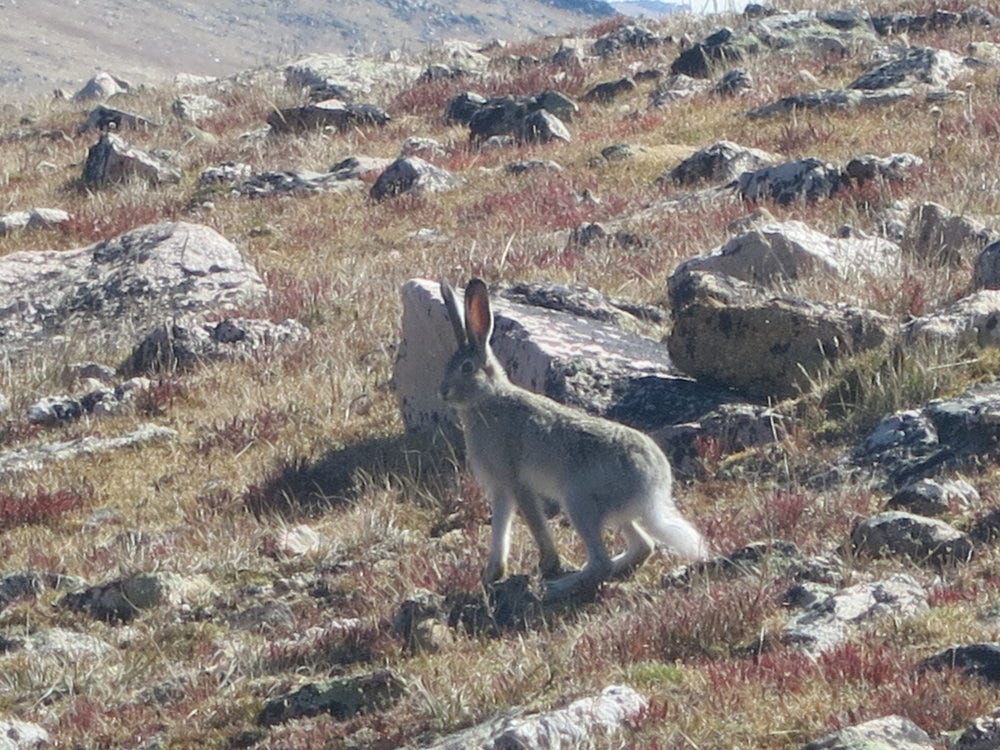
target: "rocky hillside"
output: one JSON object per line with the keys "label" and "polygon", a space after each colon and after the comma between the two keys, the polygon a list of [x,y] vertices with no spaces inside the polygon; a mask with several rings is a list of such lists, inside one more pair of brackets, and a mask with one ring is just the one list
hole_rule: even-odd
{"label": "rocky hillside", "polygon": [[[0,747],[107,748],[955,748],[997,747],[1000,607],[1000,355],[1000,56],[998,7],[829,7],[785,13],[757,4],[738,16],[674,17],[642,25],[611,18],[571,35],[491,45],[446,44],[392,57],[290,51],[280,65],[138,88],[115,65],[63,97],[4,107],[0,125]],[[461,439],[437,392],[455,342],[438,279],[463,287],[475,275],[489,283],[497,321],[492,347],[514,381],[570,406],[647,432],[671,461],[676,504],[712,547],[706,559],[687,563],[664,549],[623,579],[557,591],[538,576],[539,553],[525,523],[515,519],[508,577],[483,589],[492,535],[490,502],[466,468]],[[557,513],[547,523],[566,567],[583,564],[585,550],[572,525]]]}
{"label": "rocky hillside", "polygon": [[484,43],[494,38],[519,40],[583,28],[616,12],[601,0],[465,0],[443,3],[402,0],[309,0],[290,3],[279,0],[195,2],[155,2],[143,0],[126,5],[106,0],[69,3],[57,0],[5,3],[0,12],[0,93],[6,99],[78,86],[96,70],[111,69],[137,84],[172,78],[176,74],[229,75],[244,69],[311,52],[356,52],[376,55],[399,49],[413,55],[429,44],[451,38]]}

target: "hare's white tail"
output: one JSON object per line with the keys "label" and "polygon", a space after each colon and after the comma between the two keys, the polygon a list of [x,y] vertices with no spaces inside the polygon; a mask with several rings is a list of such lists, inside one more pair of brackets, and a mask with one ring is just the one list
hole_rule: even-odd
{"label": "hare's white tail", "polygon": [[660,506],[645,514],[639,523],[646,532],[658,542],[666,546],[674,553],[686,559],[694,561],[708,558],[711,553],[709,545],[700,532],[675,509],[671,503],[666,507]]}

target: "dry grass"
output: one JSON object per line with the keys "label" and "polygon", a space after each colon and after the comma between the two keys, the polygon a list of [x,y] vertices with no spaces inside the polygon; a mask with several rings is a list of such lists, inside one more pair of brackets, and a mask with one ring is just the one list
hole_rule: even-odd
{"label": "dry grass", "polygon": [[[63,390],[62,367],[81,358],[119,362],[126,350],[89,351],[86,341],[70,342],[63,353],[0,366],[0,391],[13,400],[0,433],[2,449],[85,434],[118,434],[149,418],[180,432],[173,444],[56,465],[0,480],[0,574],[29,569],[103,582],[131,572],[160,570],[207,577],[212,591],[187,607],[160,606],[124,626],[101,623],[58,606],[58,591],[16,601],[0,613],[0,637],[10,639],[57,626],[97,636],[116,648],[93,661],[0,653],[0,715],[40,722],[53,733],[55,747],[137,747],[155,737],[166,747],[391,747],[430,739],[494,716],[514,705],[548,709],[621,680],[648,694],[652,707],[622,744],[640,748],[785,748],[864,719],[898,711],[932,731],[955,730],[996,705],[995,691],[950,674],[913,672],[919,658],[955,641],[996,638],[975,613],[1000,603],[997,551],[985,549],[971,566],[935,574],[908,569],[933,590],[931,613],[907,623],[880,622],[831,655],[815,661],[780,643],[782,575],[699,584],[687,591],[660,589],[661,561],[577,611],[552,614],[537,628],[491,637],[460,632],[439,653],[410,655],[389,625],[397,605],[420,586],[444,594],[473,593],[489,542],[488,509],[454,454],[404,437],[389,382],[400,318],[399,286],[412,276],[573,282],[645,303],[662,302],[666,277],[677,262],[720,245],[740,207],[627,219],[666,196],[652,181],[690,149],[724,138],[782,153],[844,161],[857,154],[911,151],[927,159],[925,169],[898,190],[850,192],[833,200],[770,210],[827,232],[845,223],[871,231],[878,211],[896,198],[940,201],[951,209],[985,215],[1000,211],[1000,183],[984,165],[1000,163],[995,70],[974,74],[971,105],[901,103],[885,109],[750,122],[743,111],[802,88],[797,71],[806,69],[825,87],[841,86],[860,72],[863,61],[798,56],[748,61],[759,87],[744,100],[695,98],[647,113],[648,84],[613,104],[588,105],[572,127],[574,143],[470,152],[463,131],[440,120],[451,83],[385,93],[395,119],[386,129],[249,141],[238,136],[260,126],[271,106],[292,104],[293,94],[259,82],[228,93],[227,110],[203,125],[220,139],[216,146],[190,145],[168,114],[174,91],[151,91],[119,105],[163,119],[158,131],[125,135],[138,146],[179,149],[185,174],[179,186],[84,191],[77,181],[92,135],[75,135],[81,112],[66,103],[38,102],[30,129],[63,131],[67,137],[6,139],[0,149],[1,209],[59,206],[74,216],[66,228],[0,238],[0,253],[77,247],[155,220],[201,221],[235,241],[268,279],[273,296],[253,314],[298,319],[311,327],[313,341],[262,360],[212,365],[166,380],[141,413],[53,428],[32,427],[18,417],[33,399]],[[867,395],[867,416],[837,414],[827,401],[783,445],[718,461],[718,475],[678,489],[681,504],[720,550],[771,537],[789,538],[810,554],[830,554],[857,519],[878,509],[885,497],[861,485],[820,491],[806,484],[841,448],[814,440],[816,431],[850,441],[867,418],[995,375],[996,359],[986,355],[954,372],[929,355]],[[256,169],[323,169],[348,155],[395,156],[408,135],[430,136],[457,149],[444,166],[460,171],[465,185],[451,193],[372,204],[361,194],[247,200],[215,194],[212,207],[190,208],[199,170],[224,160],[246,161]],[[254,722],[263,701],[311,679],[385,666],[402,673],[411,688],[396,709],[340,722],[323,716],[261,731]],[[668,66],[676,47],[599,63],[566,78],[555,68],[498,69],[481,85],[484,93],[520,92],[554,85],[577,98],[595,83],[621,76],[628,62]],[[969,271],[912,266],[903,279],[882,279],[869,303],[900,320],[963,294]],[[619,220],[653,241],[645,248],[566,250],[565,231],[583,221]],[[296,522],[307,522],[324,538],[323,549],[299,559],[267,554],[269,537]],[[230,617],[253,606],[278,602],[288,611],[270,633],[233,629]],[[566,167],[562,173],[506,177],[494,171],[509,160],[551,158]],[[606,145],[626,141],[641,152],[635,161],[593,168],[588,163]],[[512,565],[526,572],[536,563],[529,536],[517,526]],[[957,50],[988,32],[963,30],[919,40]],[[971,479],[987,498],[996,497],[996,472],[988,467]],[[849,577],[886,572],[899,564],[850,562]],[[556,525],[558,543],[579,561],[583,553],[570,529]],[[365,623],[350,639],[339,636],[333,621],[352,616]],[[851,279],[822,293],[832,300],[850,299],[857,291]],[[17,112],[3,112],[0,138],[20,128]],[[441,243],[412,239],[424,227],[448,239]],[[675,32],[696,31],[697,19],[677,19]],[[556,44],[542,41],[518,51],[535,54]],[[854,380],[831,372],[828,390]],[[315,640],[300,640],[314,626],[323,633]]]}

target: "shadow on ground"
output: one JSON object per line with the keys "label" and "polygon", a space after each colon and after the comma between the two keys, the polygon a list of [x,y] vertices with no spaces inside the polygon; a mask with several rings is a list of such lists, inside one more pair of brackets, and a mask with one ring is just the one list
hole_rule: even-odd
{"label": "shadow on ground", "polygon": [[367,487],[393,485],[410,488],[418,497],[442,497],[447,487],[455,483],[461,463],[461,449],[440,432],[433,435],[404,434],[368,440],[331,451],[315,460],[302,458],[281,461],[260,483],[249,486],[243,498],[245,506],[256,516],[275,515],[292,518],[314,515],[328,509],[353,503]]}

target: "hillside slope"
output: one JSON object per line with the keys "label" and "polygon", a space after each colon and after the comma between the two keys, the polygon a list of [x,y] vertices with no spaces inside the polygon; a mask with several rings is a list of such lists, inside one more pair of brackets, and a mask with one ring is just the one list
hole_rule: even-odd
{"label": "hillside slope", "polygon": [[379,53],[398,48],[412,51],[435,41],[451,37],[480,42],[497,37],[512,40],[584,27],[614,12],[608,3],[585,0],[566,2],[465,0],[448,4],[405,0],[303,0],[292,5],[282,0],[219,0],[209,3],[139,0],[126,6],[107,0],[68,3],[57,0],[35,0],[0,6],[0,89],[5,99],[46,91],[55,86],[74,88],[99,68],[139,81],[170,77],[179,72],[206,75],[227,75],[248,67],[284,60],[303,53],[351,51]]}

